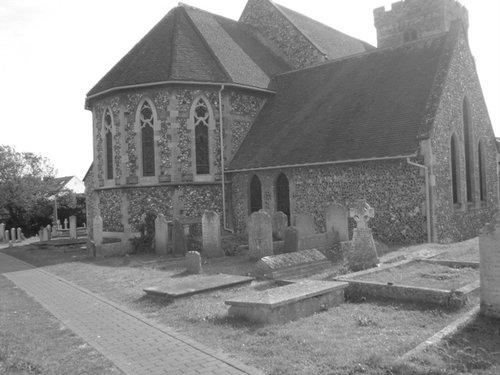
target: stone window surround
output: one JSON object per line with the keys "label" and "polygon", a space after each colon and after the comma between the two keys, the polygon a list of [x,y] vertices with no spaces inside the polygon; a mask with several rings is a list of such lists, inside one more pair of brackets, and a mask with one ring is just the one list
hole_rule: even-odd
{"label": "stone window surround", "polygon": [[[199,94],[193,98],[187,122],[187,127],[191,132],[191,136],[192,140],[191,145],[192,171],[194,182],[211,182],[215,180],[215,164],[214,159],[216,156],[213,151],[216,150],[216,143],[213,136],[215,129],[215,115],[210,101],[204,94]],[[195,111],[197,104],[200,100],[203,100],[209,112],[208,129],[208,137],[209,145],[208,143],[209,155],[209,174],[196,174],[196,157],[195,120]]]}
{"label": "stone window surround", "polygon": [[247,187],[248,189],[247,195],[248,199],[247,205],[248,207],[248,212],[247,216],[251,215],[253,212],[257,212],[259,210],[252,210],[252,202],[253,198],[252,191],[252,184],[255,178],[258,180],[260,189],[260,207],[262,210],[264,201],[263,194],[262,182],[261,180],[257,173],[253,173],[250,178],[249,178]]}
{"label": "stone window surround", "polygon": [[[114,152],[113,145],[115,132],[114,127],[115,122],[114,119],[113,112],[110,106],[107,106],[103,112],[101,121],[102,125],[101,129],[103,133],[102,140],[103,138],[103,154],[104,182],[104,186],[114,186],[114,181],[113,177],[109,178],[107,169],[108,163],[108,159],[107,141],[106,136],[109,131],[111,134],[111,154],[114,159]],[[106,115],[109,113],[111,120],[111,124],[108,126],[106,123]],[[112,167],[114,170],[114,164],[112,160]]]}
{"label": "stone window surround", "polygon": [[475,167],[474,136],[472,129],[473,125],[470,102],[466,94],[462,102],[462,115],[463,133],[464,135],[463,140],[465,167],[465,177],[466,201],[471,204],[477,201],[477,184],[475,180]]}
{"label": "stone window surround", "polygon": [[[135,141],[137,146],[136,150],[138,163],[137,167],[138,175],[138,180],[140,184],[152,184],[157,182],[160,174],[159,161],[158,163],[160,157],[158,148],[156,144],[158,139],[159,127],[158,115],[157,110],[151,97],[144,95],[139,101],[136,109],[135,120],[135,129],[136,137]],[[153,113],[153,122],[154,140],[155,148],[154,152],[155,168],[155,172],[154,176],[143,176],[142,143],[142,138],[140,115],[141,110],[145,102],[147,102]]]}

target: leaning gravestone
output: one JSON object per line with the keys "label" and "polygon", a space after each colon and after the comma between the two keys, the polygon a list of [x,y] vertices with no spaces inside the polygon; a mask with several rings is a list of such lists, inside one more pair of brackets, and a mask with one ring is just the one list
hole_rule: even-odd
{"label": "leaning gravestone", "polygon": [[303,237],[308,235],[315,234],[315,227],[314,220],[310,215],[306,214],[298,214],[295,218],[295,226],[297,229],[300,237]]}
{"label": "leaning gravestone", "polygon": [[352,271],[357,271],[374,267],[378,264],[378,257],[375,244],[371,230],[368,226],[368,221],[374,216],[374,212],[373,208],[369,206],[366,200],[362,199],[357,201],[354,207],[350,209],[350,215],[356,222],[357,226],[353,231],[353,237],[351,245],[347,255],[349,265]]}
{"label": "leaning gravestone", "polygon": [[326,231],[329,232],[338,233],[338,237],[339,241],[349,241],[348,228],[348,212],[345,207],[336,203],[332,203],[334,204],[329,205],[326,211]]}
{"label": "leaning gravestone", "polygon": [[248,228],[249,248],[249,257],[252,259],[259,259],[269,255],[273,255],[272,224],[271,216],[266,211],[261,210],[251,214]]}
{"label": "leaning gravestone", "polygon": [[77,227],[76,216],[72,215],[69,219],[69,229],[70,239],[77,239]]}
{"label": "leaning gravestone", "polygon": [[172,234],[173,250],[173,254],[179,256],[185,256],[187,249],[187,244],[185,232],[183,226],[178,219],[174,219],[173,224]]}
{"label": "leaning gravestone", "polygon": [[286,253],[290,253],[297,252],[299,249],[299,235],[298,230],[294,227],[287,227],[284,232],[284,239],[283,252]]}
{"label": "leaning gravestone", "polygon": [[491,224],[487,224],[482,230],[479,240],[480,256],[480,305],[481,313],[491,317],[500,318],[500,216],[498,213],[494,220]]}
{"label": "leaning gravestone", "polygon": [[276,240],[283,240],[284,238],[284,232],[288,225],[288,218],[286,214],[281,211],[277,211],[279,212],[274,213],[272,217],[272,223],[273,239]]}
{"label": "leaning gravestone", "polygon": [[205,210],[202,217],[202,236],[203,252],[204,256],[211,257],[220,257],[224,255],[221,243],[221,239],[220,218],[218,214],[214,211],[209,210]]}
{"label": "leaning gravestone", "polygon": [[167,255],[168,235],[168,222],[163,214],[158,214],[155,220],[155,252],[160,255]]}
{"label": "leaning gravestone", "polygon": [[188,251],[186,254],[186,269],[187,273],[194,274],[200,274],[202,270],[201,262],[201,258],[200,254],[196,251]]}

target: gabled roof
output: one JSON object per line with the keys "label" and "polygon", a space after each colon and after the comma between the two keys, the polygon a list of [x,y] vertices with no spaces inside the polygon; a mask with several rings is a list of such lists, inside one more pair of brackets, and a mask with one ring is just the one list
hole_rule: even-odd
{"label": "gabled roof", "polygon": [[278,92],[267,101],[231,163],[229,169],[235,170],[314,163],[406,156],[415,154],[419,146],[419,141],[429,133],[427,118],[431,111],[428,107],[429,99],[436,86],[435,79],[440,68],[449,63],[456,32],[456,27],[455,31],[435,37],[412,42],[399,47],[379,50],[276,76],[272,83]]}
{"label": "gabled roof", "polygon": [[188,81],[226,83],[233,83],[260,88],[267,88],[271,75],[290,70],[290,65],[284,56],[252,27],[189,6],[181,5],[172,10],[142,39],[87,93],[88,97],[114,89],[133,85],[150,84],[168,81]]}
{"label": "gabled roof", "polygon": [[322,52],[331,60],[372,50],[376,48],[367,43],[352,37],[312,19],[276,3],[270,1],[292,24]]}
{"label": "gabled roof", "polygon": [[67,176],[63,177],[60,177],[51,179],[50,184],[48,187],[48,191],[52,194],[54,194],[59,192],[76,176]]}

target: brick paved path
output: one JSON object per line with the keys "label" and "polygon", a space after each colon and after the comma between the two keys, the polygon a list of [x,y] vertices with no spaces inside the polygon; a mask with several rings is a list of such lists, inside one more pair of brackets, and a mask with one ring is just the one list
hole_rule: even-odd
{"label": "brick paved path", "polygon": [[30,268],[28,264],[0,252],[0,272],[16,284],[48,310],[66,326],[72,330],[114,363],[127,374],[221,374],[263,374],[257,370],[244,365],[198,343],[193,340],[145,318],[68,281],[42,270]]}

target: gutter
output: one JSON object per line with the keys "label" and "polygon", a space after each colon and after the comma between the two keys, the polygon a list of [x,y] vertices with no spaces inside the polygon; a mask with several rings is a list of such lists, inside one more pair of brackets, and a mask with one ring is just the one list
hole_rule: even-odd
{"label": "gutter", "polygon": [[242,84],[234,83],[225,83],[207,82],[185,81],[181,81],[170,80],[166,81],[161,81],[149,83],[139,84],[120,86],[115,87],[87,96],[85,100],[85,109],[90,109],[88,102],[89,100],[102,95],[117,91],[129,89],[143,88],[155,86],[171,84],[180,85],[187,85],[210,86],[220,86],[224,88],[225,86],[230,87],[243,89],[247,89],[263,93],[271,94],[275,94],[277,92],[275,91],[261,88]]}
{"label": "gutter", "polygon": [[277,169],[292,168],[301,167],[320,166],[338,164],[357,162],[376,161],[392,160],[403,159],[408,159],[411,157],[415,157],[418,155],[417,154],[406,155],[374,158],[356,159],[351,159],[335,161],[308,163],[297,164],[285,165],[272,166],[241,169],[228,170],[227,173],[247,172],[256,171]]}
{"label": "gutter", "polygon": [[407,161],[408,164],[419,168],[424,170],[425,175],[425,179],[426,205],[426,213],[427,235],[427,242],[430,243],[432,242],[432,235],[431,231],[432,231],[431,223],[430,200],[430,194],[429,173],[429,169],[427,166],[416,163],[411,161],[408,156]]}
{"label": "gutter", "polygon": [[224,158],[224,146],[223,123],[222,100],[222,92],[226,86],[223,84],[221,84],[221,88],[218,92],[219,108],[219,114],[220,136],[220,145],[221,179],[222,195],[222,199],[223,213],[222,211],[223,219],[223,229],[232,233],[235,233],[232,229],[227,227],[226,202],[225,179],[225,175],[224,171],[225,167]]}

